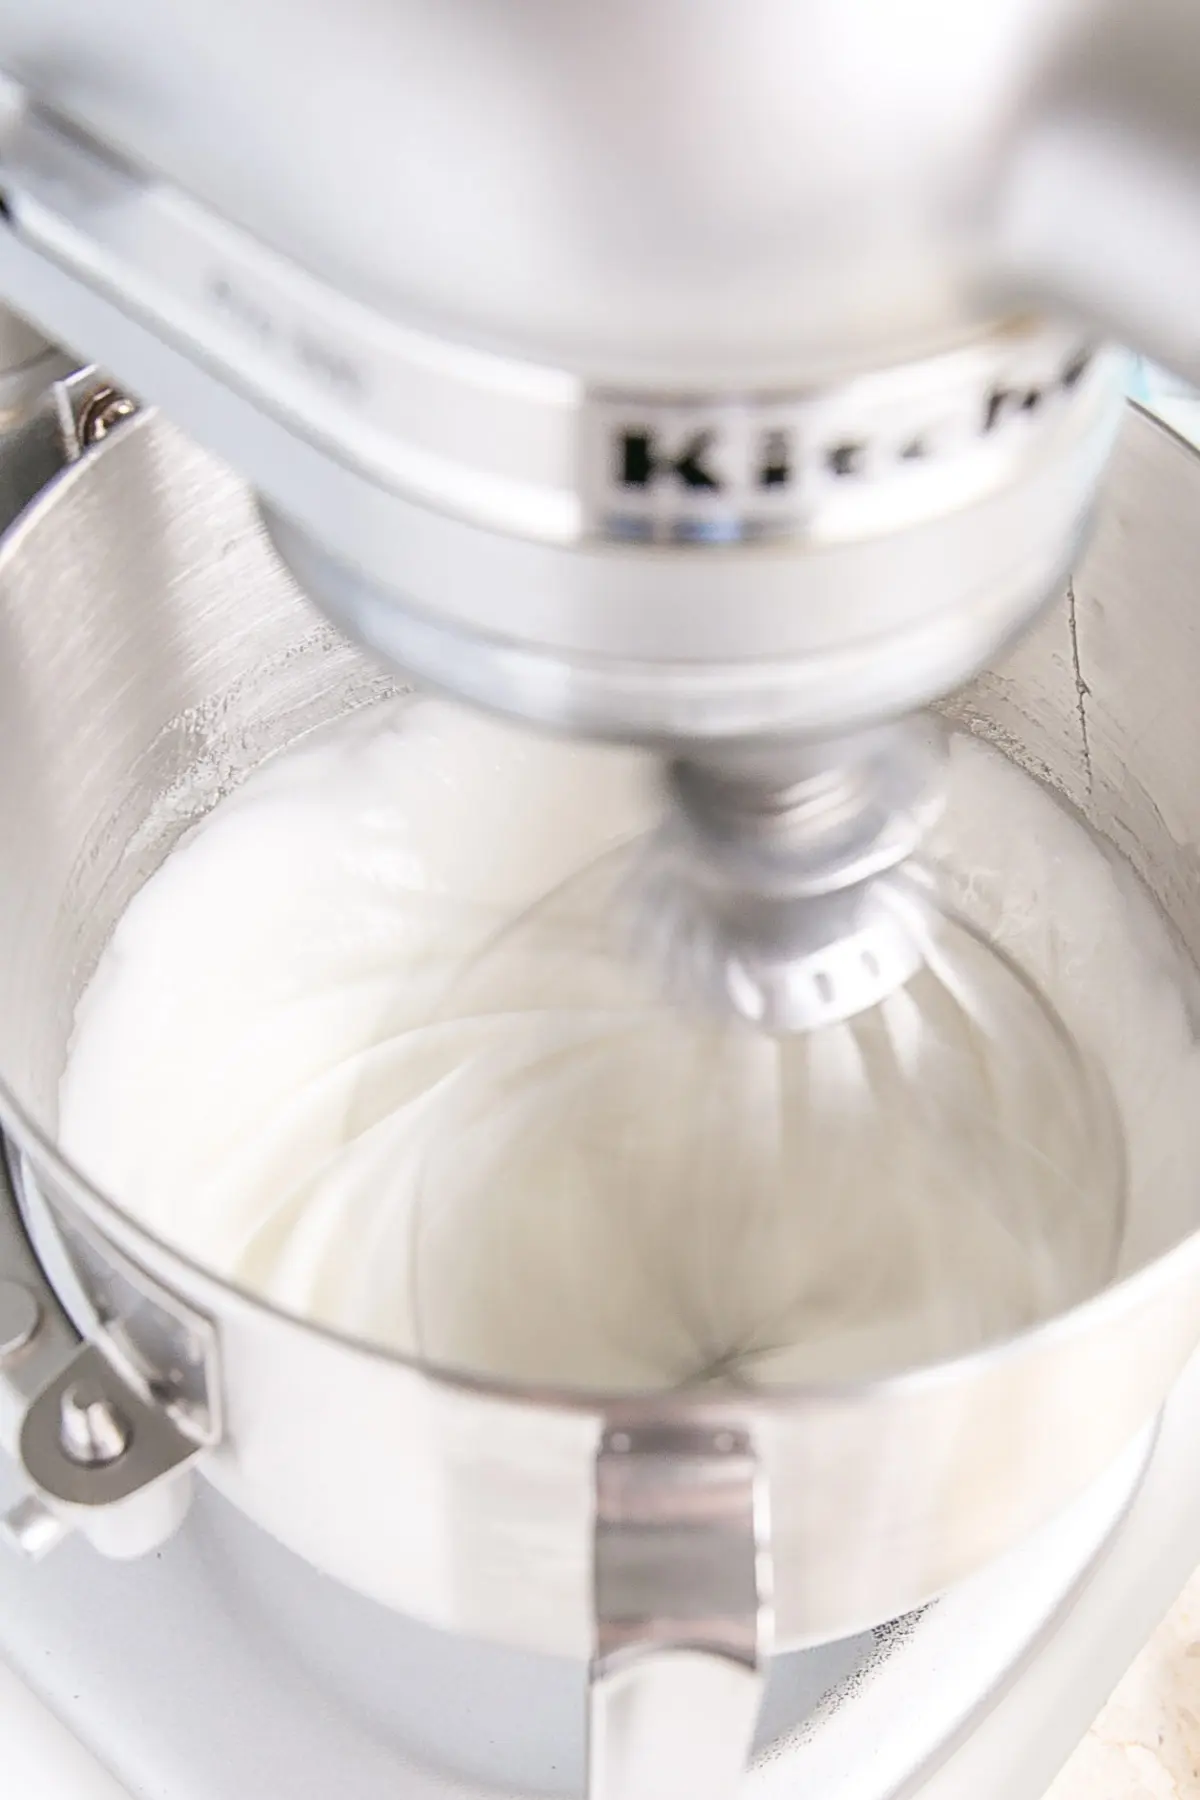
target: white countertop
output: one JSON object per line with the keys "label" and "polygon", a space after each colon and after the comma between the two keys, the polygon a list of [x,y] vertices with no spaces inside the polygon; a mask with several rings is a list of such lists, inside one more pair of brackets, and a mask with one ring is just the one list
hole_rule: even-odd
{"label": "white countertop", "polygon": [[1118,1685],[1105,1707],[1048,1792],[1045,1800],[1193,1800],[1200,1795],[1200,1574],[1198,1570]]}

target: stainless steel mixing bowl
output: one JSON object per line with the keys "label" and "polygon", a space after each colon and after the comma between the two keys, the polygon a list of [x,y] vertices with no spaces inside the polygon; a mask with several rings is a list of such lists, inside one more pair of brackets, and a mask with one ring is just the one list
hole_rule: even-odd
{"label": "stainless steel mixing bowl", "polygon": [[[772,1618],[780,1647],[832,1639],[917,1606],[1048,1519],[1101,1472],[1154,1413],[1200,1334],[1200,1179],[1187,1207],[1142,1193],[1121,1281],[1087,1304],[1014,1342],[957,1361],[866,1385],[787,1393],[597,1399],[497,1388],[417,1366],[285,1316],[195,1267],[128,1219],[55,1152],[55,1094],[77,996],[121,908],[200,810],[265,754],[390,684],[318,621],[275,559],[245,489],[160,419],[147,413],[124,425],[52,484],[0,549],[0,1113],[20,1156],[27,1217],[77,1325],[104,1353],[89,1379],[118,1381],[139,1397],[133,1438],[186,1460],[281,1541],[347,1585],[453,1632],[593,1661],[595,1792],[633,1794],[643,1676],[667,1709],[653,1725],[699,1793],[727,1792],[742,1752]],[[1200,603],[1200,458],[1147,415],[1128,414],[1096,537],[1069,595],[1008,663],[956,702],[955,714],[1065,796],[1138,868],[1194,958],[1200,961]],[[67,1468],[45,1417],[65,1402],[34,1356],[10,1375],[34,1402],[19,1435],[21,1454],[52,1512],[86,1522],[122,1501],[120,1469]],[[0,1278],[22,1272],[11,1229]],[[658,1727],[683,1696],[684,1725]]]}

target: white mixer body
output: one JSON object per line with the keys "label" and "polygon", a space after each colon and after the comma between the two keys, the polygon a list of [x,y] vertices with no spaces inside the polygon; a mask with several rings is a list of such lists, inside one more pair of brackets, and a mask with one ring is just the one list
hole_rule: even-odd
{"label": "white mixer body", "polygon": [[[1054,83],[1116,19],[1100,0],[990,0],[967,11],[944,0],[751,0],[731,11],[717,0],[623,0],[600,11],[543,0],[364,1],[298,8],[279,0],[161,9],[148,0],[51,0],[36,9],[7,6],[0,21],[0,65],[34,95],[142,171],[173,186],[350,300],[444,341],[605,383],[686,390],[794,388],[927,354],[983,330],[1008,303],[994,223],[1014,150],[1054,115]],[[288,345],[278,342],[276,384],[284,391]],[[1181,20],[1186,9],[1158,4],[1146,10]]]}
{"label": "white mixer body", "polygon": [[[40,9],[0,8],[0,67],[10,76],[1,159],[12,228],[0,235],[0,290],[59,340],[78,344],[238,467],[262,495],[301,584],[370,644],[427,680],[489,705],[574,730],[671,742],[836,729],[911,708],[967,677],[1030,619],[1071,560],[1108,436],[1095,372],[1063,399],[1086,345],[1110,330],[1189,362],[1193,114],[1187,103],[1200,29],[1185,0],[1154,0],[1131,17],[1108,0],[997,0],[967,10],[943,0],[624,4],[594,15],[542,1],[289,8],[276,0],[198,11],[55,0]],[[1060,339],[1002,323],[1034,309],[1068,321]]]}

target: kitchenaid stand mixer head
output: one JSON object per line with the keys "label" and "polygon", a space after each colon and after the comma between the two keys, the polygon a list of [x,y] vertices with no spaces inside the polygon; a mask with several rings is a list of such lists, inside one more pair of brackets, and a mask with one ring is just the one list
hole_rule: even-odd
{"label": "kitchenaid stand mixer head", "polygon": [[[1183,315],[1149,275],[1081,292],[1079,239],[1106,231],[1087,146],[1136,123],[1154,176],[1179,147],[1153,132],[1153,100],[1197,46],[1186,5],[1153,0],[1132,59],[1100,54],[1125,33],[1119,6],[997,0],[970,25],[940,0],[884,8],[870,0],[758,1],[737,11],[670,0],[595,15],[534,0],[506,7],[359,4],[286,19],[278,0],[258,0],[255,17],[287,31],[288,62],[236,67],[237,19],[212,19],[204,38],[232,46],[228,62],[188,54],[189,23],[164,26],[139,0],[72,20],[70,67],[120,70],[115,85],[48,75],[59,19],[0,20],[0,65],[9,75],[0,151],[12,227],[1,272],[9,295],[230,455],[259,489],[276,548],[330,615],[419,681],[531,723],[648,745],[720,773],[725,747],[774,746],[782,793],[817,744],[901,717],[962,683],[1023,628],[1060,583],[1077,546],[1114,421],[1112,362],[1094,347],[1125,311],[1146,336],[1169,337]],[[230,163],[212,133],[251,79],[255,153]],[[1058,269],[1039,178],[1044,171],[1069,231]],[[323,94],[323,131],[299,146],[293,125],[314,91]],[[1144,231],[1145,197],[1126,182],[1118,231]],[[687,837],[701,866],[710,858],[705,808],[692,808]],[[354,71],[345,89],[319,79],[330,68]]]}

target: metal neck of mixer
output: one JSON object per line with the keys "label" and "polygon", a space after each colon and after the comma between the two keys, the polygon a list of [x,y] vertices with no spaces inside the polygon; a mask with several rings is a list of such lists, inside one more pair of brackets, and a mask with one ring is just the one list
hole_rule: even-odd
{"label": "metal neck of mixer", "polygon": [[702,1001],[774,1032],[806,1031],[856,1015],[904,985],[920,967],[931,896],[926,879],[905,866],[942,810],[944,738],[936,722],[922,717],[825,743],[735,750],[716,761],[675,761],[667,771],[668,813],[638,872],[639,937],[679,998]]}
{"label": "metal neck of mixer", "polygon": [[807,899],[843,891],[895,866],[913,852],[943,808],[944,732],[934,719],[922,716],[835,739],[804,744],[731,747],[710,756],[676,760],[668,767],[666,785],[676,831],[685,837],[700,860],[733,890]]}

